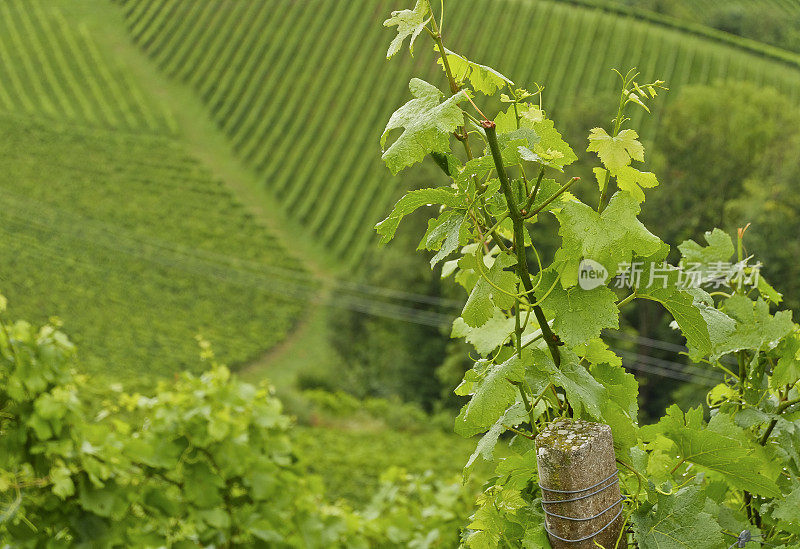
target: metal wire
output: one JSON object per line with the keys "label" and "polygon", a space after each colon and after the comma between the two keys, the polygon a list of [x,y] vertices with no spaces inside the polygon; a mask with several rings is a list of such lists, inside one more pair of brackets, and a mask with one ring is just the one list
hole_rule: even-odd
{"label": "metal wire", "polygon": [[[613,481],[605,486],[587,494],[571,498],[556,500],[542,500],[542,504],[551,504],[572,502],[582,500],[602,492],[610,487],[611,487],[619,483],[619,479],[615,477]],[[594,485],[594,486],[584,489],[585,490],[591,489],[606,481],[610,480],[611,476]],[[577,493],[583,490],[578,490],[579,491],[563,492],[564,493]],[[543,490],[547,490],[547,489],[539,485]],[[616,476],[616,472],[612,476]]]}
{"label": "metal wire", "polygon": [[618,517],[622,514],[624,507],[621,507],[619,511],[608,523],[598,530],[589,535],[576,539],[569,539],[561,537],[551,531],[550,530],[547,524],[547,519],[544,520],[544,527],[547,533],[551,536],[561,541],[568,543],[576,543],[588,540],[600,534],[615,522]]}
{"label": "metal wire", "polygon": [[[619,484],[618,472],[615,470],[612,474],[591,486],[582,489],[574,490],[562,490],[547,488],[539,484],[539,487],[544,491],[563,494],[576,494],[590,490],[593,490],[592,492],[571,498],[556,500],[548,500],[542,499],[541,504],[543,510],[545,514],[544,527],[547,533],[554,538],[567,543],[576,543],[588,540],[596,536],[606,530],[621,514],[624,508],[621,504],[625,498],[621,496],[619,499],[601,511],[589,517],[572,517],[549,512],[545,506],[547,504],[551,504],[572,502],[582,500],[602,492],[608,488]],[[561,537],[550,530],[547,521],[547,517],[555,517],[561,519],[575,521],[586,521],[598,518],[612,509],[615,505],[620,505],[619,511],[602,527],[589,535],[576,539],[569,539]],[[605,483],[613,479],[611,483],[605,484]],[[599,489],[595,490],[598,486],[602,486]]]}
{"label": "metal wire", "polygon": [[544,503],[542,503],[542,508],[546,515],[552,516],[558,518],[566,520],[579,521],[585,521],[594,519],[599,517],[611,509],[625,500],[625,498],[621,496],[620,499],[614,502],[603,510],[596,514],[592,516],[588,517],[571,517],[557,514],[549,511],[544,507]]}
{"label": "metal wire", "polygon": [[543,486],[539,483],[539,487],[543,490],[556,493],[573,494],[587,491],[597,487],[611,479],[618,474],[616,470],[608,476],[602,480],[591,486],[582,489],[574,490],[561,490],[549,488]]}

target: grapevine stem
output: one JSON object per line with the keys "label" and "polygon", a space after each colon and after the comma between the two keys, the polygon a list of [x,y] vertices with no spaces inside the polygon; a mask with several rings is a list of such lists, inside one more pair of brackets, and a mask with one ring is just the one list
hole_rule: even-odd
{"label": "grapevine stem", "polygon": [[[763,446],[766,445],[769,438],[777,423],[777,418],[772,420],[764,433],[758,443]],[[794,405],[800,403],[800,398],[798,398],[793,400],[784,402],[779,405],[777,412],[779,414],[783,413],[785,410]]]}
{"label": "grapevine stem", "polygon": [[633,291],[632,293],[617,303],[617,307],[620,308],[628,303],[637,297],[637,295],[636,291]]}
{"label": "grapevine stem", "polygon": [[530,434],[524,432],[511,426],[507,425],[504,424],[503,427],[510,431],[514,433],[525,437],[531,440],[535,440],[535,437]]}
{"label": "grapevine stem", "polygon": [[[527,210],[531,207],[534,202],[541,184],[545,171],[544,167],[542,167],[539,173],[537,180],[523,209],[523,210]],[[526,213],[522,215],[527,215],[527,211]]]}
{"label": "grapevine stem", "polygon": [[[441,27],[437,24],[435,16],[431,16],[431,22],[433,26],[433,31],[428,31],[438,47],[441,57],[452,95],[458,93],[460,89],[454,77],[446,54],[441,32]],[[460,140],[463,144],[468,161],[473,158],[471,147],[469,143],[469,136],[466,130],[467,115],[464,112],[464,117],[465,125],[460,127],[458,130],[461,136]],[[430,0],[428,0],[428,4],[432,15],[433,9]],[[442,9],[442,18],[444,13]]]}
{"label": "grapevine stem", "polygon": [[[617,115],[614,121],[614,127],[612,133],[612,137],[616,137],[618,135],[621,128],[626,100],[625,90],[627,90],[628,82],[628,78],[620,75],[623,81]],[[602,186],[601,194],[598,206],[598,213],[602,213],[607,204],[609,191],[610,174],[610,170],[605,170],[604,180]]]}
{"label": "grapevine stem", "polygon": [[473,101],[466,92],[464,90],[464,94],[475,110],[483,117],[483,121],[487,121],[488,119],[486,116]]}
{"label": "grapevine stem", "polygon": [[539,214],[541,211],[565,192],[575,183],[581,179],[578,177],[574,177],[565,184],[555,193],[542,204],[537,208],[531,212],[526,214],[522,219],[527,219]]}
{"label": "grapevine stem", "polygon": [[[529,273],[524,238],[524,220],[518,208],[509,179],[502,161],[502,157],[497,139],[495,122],[485,121],[481,124],[485,131],[495,165],[507,203],[514,230],[514,247],[517,257],[516,269],[526,292],[532,292],[534,288]],[[556,367],[560,366],[559,339],[552,331],[540,306],[534,305],[534,312]]]}

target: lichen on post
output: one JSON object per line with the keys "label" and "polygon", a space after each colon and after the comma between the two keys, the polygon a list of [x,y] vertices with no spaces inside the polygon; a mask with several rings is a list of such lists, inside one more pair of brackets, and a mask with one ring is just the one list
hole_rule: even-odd
{"label": "lichen on post", "polygon": [[611,428],[607,425],[580,420],[560,419],[547,426],[536,438],[539,483],[542,488],[546,524],[553,549],[597,549],[598,544],[606,549],[627,548],[626,536],[620,534],[624,521]]}

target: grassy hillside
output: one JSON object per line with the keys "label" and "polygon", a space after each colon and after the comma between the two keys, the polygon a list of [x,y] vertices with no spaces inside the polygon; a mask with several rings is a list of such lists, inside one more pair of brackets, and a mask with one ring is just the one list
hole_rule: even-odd
{"label": "grassy hillside", "polygon": [[150,98],[125,68],[114,63],[112,55],[89,32],[83,22],[72,19],[53,2],[18,0],[4,0],[0,5],[0,92],[0,111],[66,119],[97,126],[158,132],[174,132],[175,124],[170,114]]}
{"label": "grassy hillside", "polygon": [[33,121],[5,116],[0,117],[0,212],[0,285],[20,315],[39,322],[54,314],[63,319],[66,331],[74,336],[91,371],[135,381],[197,366],[198,348],[193,336],[201,334],[213,343],[218,354],[233,365],[250,360],[285,337],[302,306],[292,299],[299,272],[290,285],[282,269],[300,269],[275,242],[207,171],[172,142],[163,138],[75,128],[63,123]]}
{"label": "grassy hillside", "polygon": [[[371,227],[385,212],[399,192],[377,155],[377,140],[393,105],[399,105],[409,94],[395,83],[407,79],[412,62],[421,65],[415,73],[442,80],[428,53],[420,51],[415,61],[404,57],[386,64],[383,54],[392,34],[380,28],[380,22],[391,10],[407,5],[406,1],[268,0],[261,2],[142,0],[121,0],[131,35],[167,75],[193,87],[202,98],[215,121],[229,137],[238,155],[253,168],[296,220],[309,225],[317,237],[339,256],[354,261],[374,242]],[[706,83],[719,79],[737,79],[772,85],[796,98],[800,93],[800,71],[786,63],[709,38],[607,11],[546,0],[455,0],[448,3],[446,21],[449,46],[490,65],[503,67],[506,74],[518,83],[545,82],[545,107],[551,111],[566,111],[581,97],[602,96],[617,85],[610,68],[638,66],[646,79],[664,78],[675,90],[688,83]],[[659,120],[658,114],[640,124],[646,139],[653,139]],[[503,40],[492,40],[489,30],[513,27],[526,32],[502,32]]]}
{"label": "grassy hillside", "polygon": [[559,0],[561,1],[600,6],[606,8],[628,10],[633,9],[638,15],[659,20],[671,21],[672,25],[686,25],[695,28],[700,25],[729,34],[727,39],[735,41],[741,37],[748,41],[754,41],[746,47],[752,47],[756,42],[790,51],[800,54],[800,2],[795,0],[673,0],[666,2],[662,0]]}
{"label": "grassy hillside", "polygon": [[0,3],[0,207],[0,288],[21,316],[38,323],[51,314],[62,318],[67,332],[79,343],[83,361],[92,374],[103,373],[116,380],[140,383],[190,367],[197,368],[197,333],[211,341],[219,357],[233,366],[254,360],[286,337],[304,306],[297,296],[316,286],[310,276],[235,198],[229,187],[185,151],[173,113],[157,94],[153,82],[141,78],[125,61],[116,38],[127,41],[122,25],[103,18],[103,9],[119,13],[107,2],[85,2],[8,0]]}

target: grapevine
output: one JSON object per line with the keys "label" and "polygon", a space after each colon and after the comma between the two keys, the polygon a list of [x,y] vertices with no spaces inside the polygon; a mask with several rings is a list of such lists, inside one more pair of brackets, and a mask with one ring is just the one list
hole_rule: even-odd
{"label": "grapevine", "polygon": [[[677,246],[683,260],[677,266],[666,262],[671,247],[649,231],[638,218],[647,193],[659,185],[656,175],[642,169],[645,150],[627,114],[636,107],[650,113],[650,103],[666,86],[660,79],[642,83],[636,70],[618,74],[621,83],[617,112],[607,128],[590,129],[587,151],[596,153],[597,207],[590,206],[582,196],[593,194],[564,172],[578,159],[543,109],[543,87],[536,83],[527,90],[493,69],[446,49],[444,7],[420,0],[410,9],[393,12],[383,25],[398,30],[386,57],[396,56],[407,39],[412,56],[419,37],[430,36],[432,50],[447,79],[447,92],[415,77],[408,83],[412,98],[392,115],[381,138],[384,164],[395,174],[430,157],[446,176],[442,185],[408,192],[376,228],[383,244],[392,239],[402,218],[425,205],[438,205],[419,247],[436,253],[430,263],[465,289],[468,296],[451,334],[469,342],[480,356],[454,392],[470,398],[456,419],[455,431],[464,436],[482,435],[464,471],[467,477],[477,458],[491,460],[503,433],[510,432],[510,456],[497,461],[497,475],[485,487],[462,538],[467,547],[549,547],[539,506],[534,438],[553,418],[570,417],[598,421],[612,426],[621,482],[628,494],[625,505],[631,545],[644,549],[682,547],[724,548],[739,542],[741,532],[774,546],[795,547],[800,541],[800,422],[800,332],[789,311],[771,312],[782,299],[744,252],[744,228],[733,238],[718,228],[706,233],[707,246],[689,240]],[[696,366],[720,369],[726,380],[708,392],[709,422],[700,407],[684,411],[674,404],[656,425],[638,425],[638,383],[603,339],[604,330],[620,328],[620,311],[639,300],[658,302],[673,317]],[[544,215],[556,217],[562,242],[551,258],[542,258],[535,246],[536,225]],[[499,94],[504,107],[490,120],[475,98]],[[688,284],[684,263],[703,273],[694,285]],[[588,269],[598,273],[599,282],[583,278]],[[538,174],[533,185],[526,174]]]}

